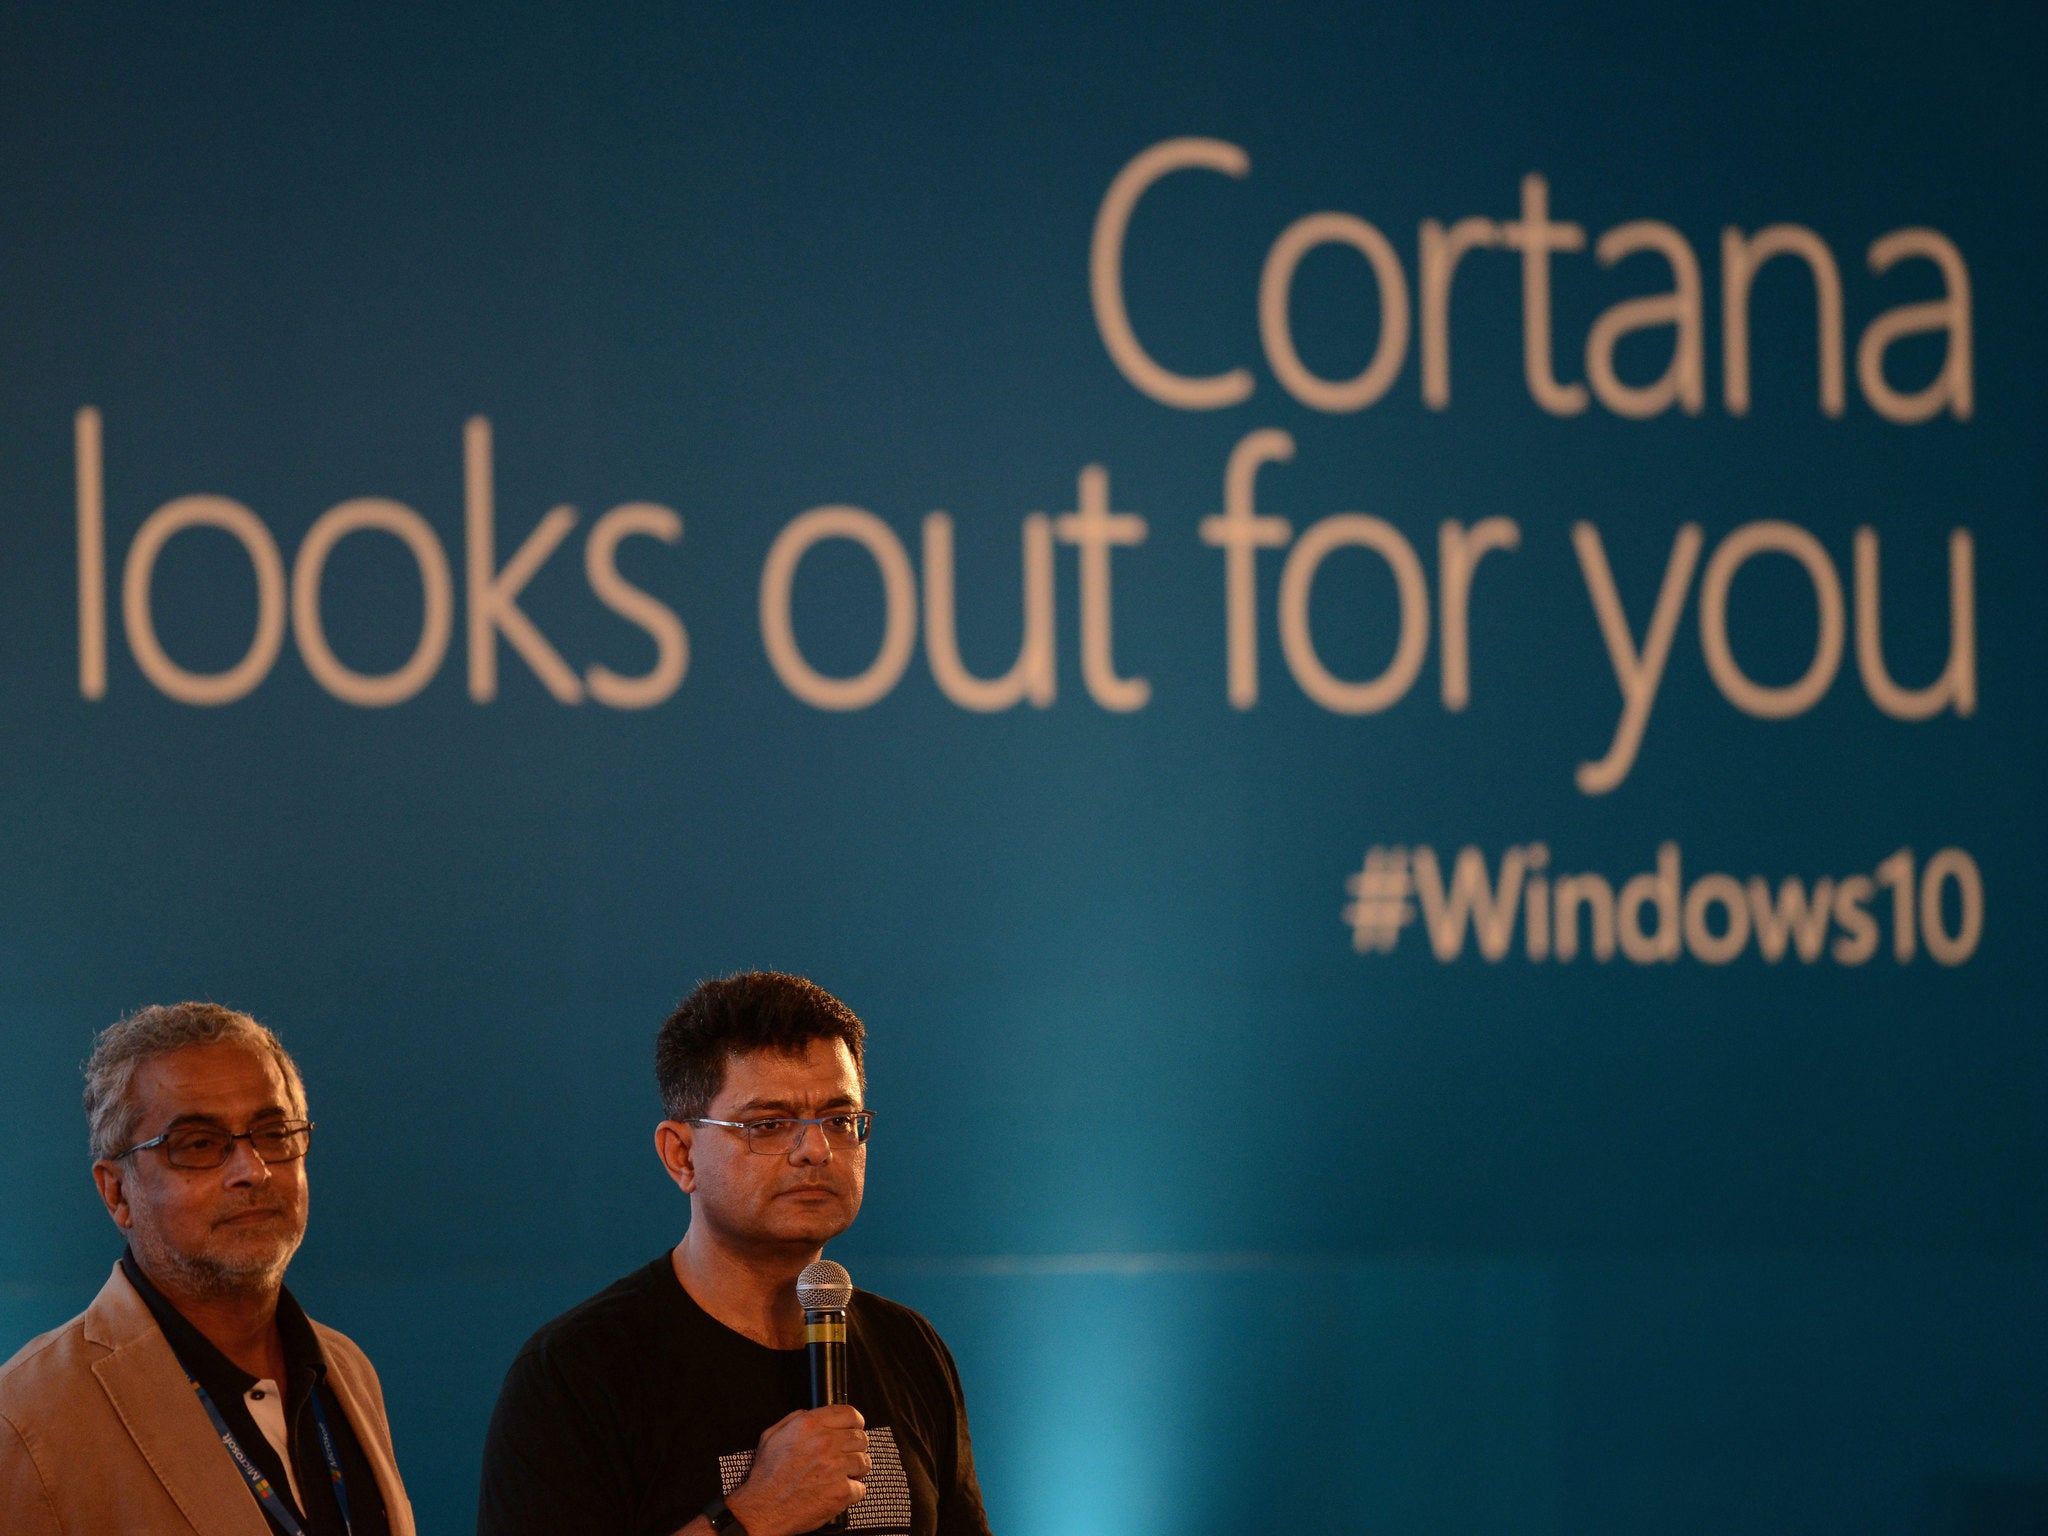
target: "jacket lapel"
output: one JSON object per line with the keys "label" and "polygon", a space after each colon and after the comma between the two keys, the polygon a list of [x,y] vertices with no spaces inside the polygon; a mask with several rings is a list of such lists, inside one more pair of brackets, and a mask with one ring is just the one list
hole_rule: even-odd
{"label": "jacket lapel", "polygon": [[370,1463],[383,1498],[391,1536],[415,1536],[411,1508],[393,1459],[386,1449],[388,1435],[381,1403],[369,1399],[349,1362],[339,1350],[323,1348],[328,1364],[327,1385],[333,1390],[349,1420],[360,1449]]}
{"label": "jacket lapel", "polygon": [[216,1536],[270,1536],[268,1523],[209,1421],[177,1359],[145,1305],[118,1267],[86,1313],[85,1337],[112,1350],[92,1369],[136,1446],[194,1530]]}

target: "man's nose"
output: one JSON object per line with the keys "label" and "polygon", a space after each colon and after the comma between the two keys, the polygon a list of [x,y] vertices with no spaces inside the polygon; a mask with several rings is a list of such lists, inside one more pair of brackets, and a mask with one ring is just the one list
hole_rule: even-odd
{"label": "man's nose", "polygon": [[255,1153],[252,1142],[246,1139],[231,1141],[228,1158],[222,1169],[224,1187],[240,1187],[265,1183],[271,1178],[270,1167]]}
{"label": "man's nose", "polygon": [[797,1139],[789,1154],[790,1160],[800,1165],[814,1165],[830,1162],[833,1150],[827,1144],[822,1125],[808,1124],[799,1125]]}

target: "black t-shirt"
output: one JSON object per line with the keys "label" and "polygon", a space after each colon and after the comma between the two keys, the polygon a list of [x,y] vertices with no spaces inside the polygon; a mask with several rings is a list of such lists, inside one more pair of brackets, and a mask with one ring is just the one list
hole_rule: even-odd
{"label": "black t-shirt", "polygon": [[[763,1347],[708,1316],[684,1290],[666,1254],[540,1329],[515,1359],[502,1386],[485,1445],[478,1536],[670,1536],[744,1479],[762,1432],[793,1410],[810,1407],[807,1351]],[[848,1398],[865,1418],[874,1466],[864,1498],[849,1511],[851,1530],[882,1536],[988,1536],[957,1371],[942,1341],[921,1315],[880,1297],[856,1290],[848,1309]]]}

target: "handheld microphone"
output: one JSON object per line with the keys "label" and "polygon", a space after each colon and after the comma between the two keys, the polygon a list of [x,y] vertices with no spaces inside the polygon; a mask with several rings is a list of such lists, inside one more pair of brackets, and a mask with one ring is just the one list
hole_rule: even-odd
{"label": "handheld microphone", "polygon": [[[797,1279],[797,1295],[805,1315],[805,1336],[809,1362],[812,1408],[848,1402],[847,1363],[847,1307],[853,1290],[847,1270],[835,1262],[821,1259],[805,1267]],[[847,1527],[848,1517],[843,1511],[820,1529],[839,1530]]]}

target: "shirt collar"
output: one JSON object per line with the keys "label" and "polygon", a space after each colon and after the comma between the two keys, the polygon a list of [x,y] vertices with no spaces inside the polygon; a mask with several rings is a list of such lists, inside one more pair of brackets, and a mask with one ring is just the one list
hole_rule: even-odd
{"label": "shirt collar", "polygon": [[[129,1248],[121,1255],[121,1269],[148,1306],[182,1365],[214,1399],[240,1400],[259,1380],[232,1362],[153,1284]],[[276,1319],[290,1381],[279,1384],[290,1399],[296,1400],[304,1389],[325,1378],[326,1365],[311,1323],[288,1289],[280,1289]]]}

